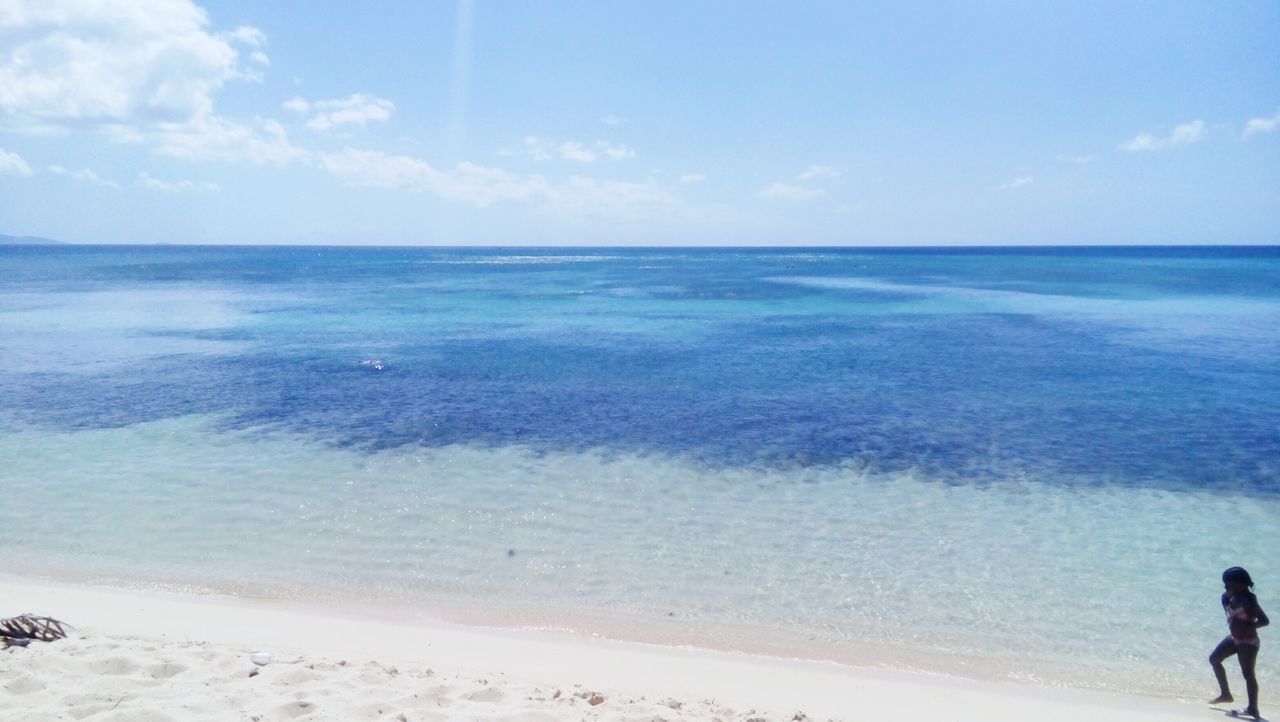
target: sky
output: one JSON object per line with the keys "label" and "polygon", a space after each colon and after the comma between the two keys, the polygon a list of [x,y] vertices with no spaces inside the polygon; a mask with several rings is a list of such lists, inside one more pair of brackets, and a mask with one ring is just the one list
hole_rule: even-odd
{"label": "sky", "polygon": [[217,243],[426,245],[802,245],[1280,244],[1280,2],[663,2],[332,1],[0,0],[0,232],[84,243]]}

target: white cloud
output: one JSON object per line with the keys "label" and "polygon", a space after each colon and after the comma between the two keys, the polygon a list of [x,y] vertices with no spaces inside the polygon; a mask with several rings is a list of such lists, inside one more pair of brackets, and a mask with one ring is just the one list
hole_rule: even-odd
{"label": "white cloud", "polygon": [[800,181],[806,181],[818,179],[834,179],[840,177],[840,172],[833,167],[824,165],[810,165],[809,167],[797,175],[796,179]]}
{"label": "white cloud", "polygon": [[21,156],[14,152],[9,152],[0,147],[0,175],[8,175],[20,177],[24,177],[32,175],[32,171],[29,165]]}
{"label": "white cloud", "polygon": [[84,168],[74,171],[69,170],[64,167],[57,165],[51,165],[46,168],[50,172],[59,175],[65,175],[76,181],[113,189],[120,190],[121,186],[114,181],[100,177],[99,175],[90,169]]}
{"label": "white cloud", "polygon": [[595,163],[602,155],[612,160],[622,160],[636,157],[636,152],[628,146],[599,140],[590,146],[578,141],[556,142],[534,136],[525,136],[524,143],[526,154],[535,161],[545,161],[554,158],[582,163]]}
{"label": "white cloud", "polygon": [[328,171],[354,185],[393,188],[397,187],[414,188],[428,187],[443,175],[424,161],[404,155],[391,155],[376,151],[361,150],[348,147],[339,153],[322,153],[319,157],[321,165]]}
{"label": "white cloud", "polygon": [[1268,118],[1259,117],[1250,119],[1247,123],[1243,131],[1243,137],[1248,138],[1256,134],[1270,133],[1280,128],[1280,111],[1278,113]]}
{"label": "white cloud", "polygon": [[651,220],[655,217],[669,216],[673,213],[685,210],[684,203],[656,183],[606,180],[574,176],[565,183],[553,186],[548,205],[551,210],[566,215],[577,217],[592,217],[631,220]]}
{"label": "white cloud", "polygon": [[[826,195],[826,190],[788,182],[777,182],[757,192],[755,196],[766,199],[805,200]],[[796,175],[796,180],[802,182],[831,180],[837,178],[841,175],[840,171],[831,166],[823,165],[811,165]]]}
{"label": "white cloud", "polygon": [[681,175],[678,179],[679,184],[691,184],[700,183],[706,180],[705,174],[695,173],[693,174],[689,174]]}
{"label": "white cloud", "polygon": [[310,102],[302,98],[294,98],[284,104],[284,108],[304,114],[313,110],[317,111],[306,123],[306,127],[317,132],[324,132],[338,127],[350,125],[363,126],[371,122],[387,121],[394,109],[392,101],[360,93],[356,93],[344,98]]}
{"label": "white cloud", "polygon": [[188,180],[168,181],[155,178],[143,171],[137,178],[138,185],[148,189],[166,193],[211,192],[217,192],[221,189],[217,184],[209,182],[200,182]]}
{"label": "white cloud", "polygon": [[757,192],[757,197],[768,199],[801,200],[811,199],[825,195],[826,191],[819,189],[813,189],[781,182],[776,182],[768,187]]}
{"label": "white cloud", "polygon": [[997,189],[1004,191],[1014,191],[1034,183],[1034,178],[1030,176],[1019,176],[1021,177],[1016,177],[1007,183],[999,185]]}
{"label": "white cloud", "polygon": [[141,129],[155,122],[182,122],[212,112],[214,94],[229,80],[247,77],[236,45],[262,46],[266,38],[255,28],[243,27],[221,35],[210,34],[206,12],[188,0],[104,0],[96,3],[73,0],[10,0],[0,12],[0,34],[6,38],[0,58],[0,119],[13,130],[99,129],[126,126],[141,134]]}
{"label": "white cloud", "polygon": [[531,158],[536,161],[543,161],[548,160],[553,157],[553,149],[551,145],[545,141],[535,136],[525,136],[524,141],[526,151]]}
{"label": "white cloud", "polygon": [[608,114],[601,117],[600,122],[605,125],[613,127],[619,126],[625,122],[625,119],[619,116],[612,114]]}
{"label": "white cloud", "polygon": [[563,182],[554,182],[541,175],[519,175],[502,169],[463,162],[448,171],[438,169],[423,160],[408,156],[347,148],[338,153],[321,153],[318,159],[325,169],[352,185],[405,189],[426,192],[483,207],[502,202],[522,203],[552,212],[575,217],[644,218],[647,214],[669,212],[681,207],[680,201],[656,184],[604,180],[574,176]]}
{"label": "white cloud", "polygon": [[1194,143],[1202,139],[1205,133],[1205,122],[1199,119],[1176,126],[1168,135],[1160,137],[1145,133],[1141,133],[1118,146],[1120,150],[1128,152],[1156,151]]}
{"label": "white cloud", "polygon": [[152,134],[157,153],[171,157],[193,160],[214,160],[280,165],[308,159],[311,155],[308,151],[293,144],[279,122],[269,119],[258,121],[256,128],[213,116],[204,116],[185,123],[159,125]]}
{"label": "white cloud", "polygon": [[221,34],[221,37],[231,42],[242,44],[255,48],[260,48],[266,46],[266,36],[260,29],[250,26],[240,26],[231,31]]}
{"label": "white cloud", "polygon": [[211,33],[207,13],[189,0],[98,0],[0,0],[0,36],[6,39],[0,55],[0,127],[27,132],[94,131],[117,142],[147,144],[159,153],[181,158],[283,163],[306,157],[306,153],[292,145],[273,121],[259,120],[250,125],[224,118],[214,112],[214,96],[229,80],[260,81],[261,73],[242,64],[241,49],[248,49],[255,69],[270,63],[263,52],[267,37],[257,28],[242,26],[223,33]]}
{"label": "white cloud", "polygon": [[311,107],[310,102],[301,97],[295,97],[281,104],[283,108],[299,114],[305,114],[309,112]]}
{"label": "white cloud", "polygon": [[1086,164],[1091,162],[1095,159],[1093,155],[1076,155],[1063,153],[1059,153],[1056,157],[1056,161],[1063,163],[1076,164]]}
{"label": "white cloud", "polygon": [[590,163],[595,162],[598,158],[598,154],[577,142],[570,141],[560,144],[559,152],[562,159],[585,163]]}
{"label": "white cloud", "polygon": [[596,144],[605,155],[614,160],[622,160],[635,157],[636,154],[634,150],[627,146],[622,144],[613,144],[601,141]]}

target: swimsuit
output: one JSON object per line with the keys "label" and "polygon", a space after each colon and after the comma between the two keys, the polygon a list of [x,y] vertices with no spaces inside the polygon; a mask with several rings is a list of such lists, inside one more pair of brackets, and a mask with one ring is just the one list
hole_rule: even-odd
{"label": "swimsuit", "polygon": [[1247,616],[1246,606],[1244,597],[1231,597],[1224,593],[1222,597],[1222,603],[1227,619],[1231,638],[1235,644],[1260,647],[1260,640],[1254,620]]}

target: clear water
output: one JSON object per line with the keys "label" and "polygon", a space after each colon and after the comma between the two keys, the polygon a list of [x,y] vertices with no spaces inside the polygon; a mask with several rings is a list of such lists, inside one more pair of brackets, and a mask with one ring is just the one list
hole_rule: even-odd
{"label": "clear water", "polygon": [[[1194,697],[1213,689],[1203,658],[1223,633],[1217,573],[1233,563],[1251,568],[1264,606],[1280,603],[1280,255],[1278,248],[877,250],[362,249],[29,247],[0,249],[0,570],[90,579],[386,605],[480,623],[558,627],[625,637]],[[1266,649],[1260,661],[1265,702],[1280,687]]]}

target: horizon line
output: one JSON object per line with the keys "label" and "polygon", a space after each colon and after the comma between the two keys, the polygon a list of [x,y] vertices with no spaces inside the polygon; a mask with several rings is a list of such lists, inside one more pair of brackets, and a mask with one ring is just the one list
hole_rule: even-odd
{"label": "horizon line", "polygon": [[[665,244],[643,245],[598,244],[444,243],[264,242],[242,241],[212,242],[91,242],[69,241],[42,238],[43,242],[24,243],[16,242],[0,243],[0,248],[11,247],[83,246],[98,247],[165,247],[340,248],[492,249],[497,248],[556,249],[572,248],[607,249],[741,249],[875,249],[879,250],[902,249],[981,249],[1004,248],[1038,249],[1115,248],[1280,248],[1280,241],[1216,243],[1189,242],[1149,243],[966,243],[948,244],[926,243],[890,244],[826,244],[792,245],[748,244],[743,245],[721,244]],[[24,238],[40,238],[31,236],[10,236],[11,239]]]}

